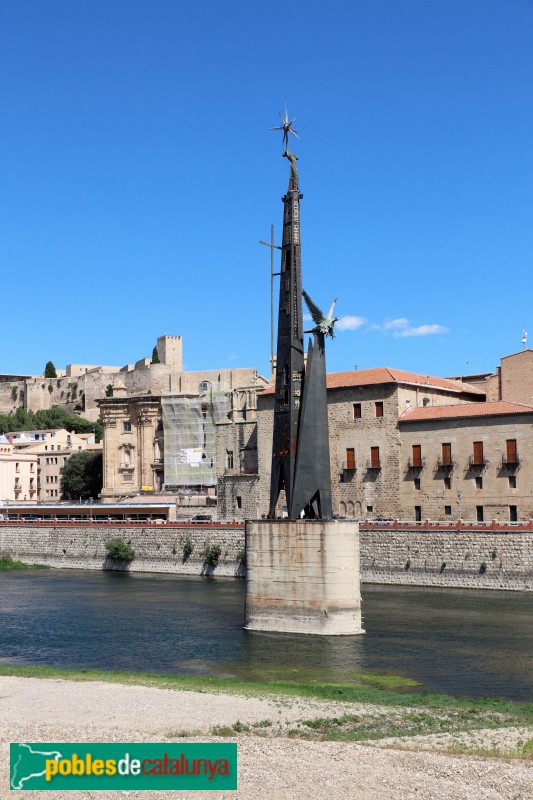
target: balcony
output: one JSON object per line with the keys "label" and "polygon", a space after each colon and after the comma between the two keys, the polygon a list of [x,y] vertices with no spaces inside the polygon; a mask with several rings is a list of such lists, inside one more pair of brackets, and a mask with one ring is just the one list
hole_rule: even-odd
{"label": "balcony", "polygon": [[437,460],[437,470],[447,471],[451,472],[455,466],[455,462],[451,459],[444,459],[440,456]]}
{"label": "balcony", "polygon": [[341,467],[343,472],[355,472],[357,468],[356,462],[352,460],[344,460],[342,463],[342,467]]}
{"label": "balcony", "polygon": [[520,459],[518,454],[511,455],[507,455],[503,454],[501,461],[500,468],[506,470],[510,472],[517,470],[520,466]]}
{"label": "balcony", "polygon": [[484,456],[480,457],[476,457],[471,455],[468,460],[468,469],[479,470],[483,470],[488,466],[489,462]]}
{"label": "balcony", "polygon": [[407,461],[407,467],[408,471],[421,472],[425,466],[425,459],[423,458],[415,460],[408,458]]}
{"label": "balcony", "polygon": [[368,459],[366,463],[366,467],[367,471],[377,471],[381,470],[381,464],[379,460],[374,460]]}
{"label": "balcony", "polygon": [[133,471],[134,467],[134,466],[133,462],[120,462],[119,467],[120,470]]}

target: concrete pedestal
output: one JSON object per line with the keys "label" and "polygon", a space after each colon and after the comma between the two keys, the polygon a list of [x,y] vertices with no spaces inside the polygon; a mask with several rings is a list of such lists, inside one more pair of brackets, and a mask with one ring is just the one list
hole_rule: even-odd
{"label": "concrete pedestal", "polygon": [[357,522],[312,520],[251,520],[246,523],[246,549],[247,573],[245,615],[245,628],[250,630],[329,635],[362,635],[359,551],[359,528]]}

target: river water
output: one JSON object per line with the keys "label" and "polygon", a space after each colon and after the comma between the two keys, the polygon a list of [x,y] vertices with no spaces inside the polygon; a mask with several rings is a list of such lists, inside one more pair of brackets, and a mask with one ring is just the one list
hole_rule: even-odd
{"label": "river water", "polygon": [[364,637],[325,637],[249,632],[243,631],[244,580],[131,573],[45,570],[0,573],[0,662],[76,668],[229,676],[251,679],[277,679],[349,681],[353,672],[375,672],[404,676],[420,681],[422,689],[472,697],[498,696],[516,700],[533,700],[533,594],[509,592],[386,586],[363,586]]}

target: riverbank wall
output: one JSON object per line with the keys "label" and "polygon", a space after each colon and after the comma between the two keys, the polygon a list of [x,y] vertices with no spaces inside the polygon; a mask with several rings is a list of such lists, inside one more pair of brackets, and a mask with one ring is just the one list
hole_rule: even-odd
{"label": "riverbank wall", "polygon": [[[57,568],[94,569],[128,569],[133,572],[154,572],[187,575],[211,575],[244,577],[246,571],[244,559],[244,526],[233,524],[208,526],[167,524],[162,525],[112,524],[106,525],[26,523],[0,523],[0,554],[30,563],[42,563]],[[445,528],[436,524],[409,525],[395,524],[388,526],[360,527],[361,573],[363,583],[533,591],[533,531],[518,527],[463,525]],[[107,560],[106,541],[121,537],[133,547],[136,557],[129,566]],[[216,566],[206,558],[208,550],[221,549]]]}

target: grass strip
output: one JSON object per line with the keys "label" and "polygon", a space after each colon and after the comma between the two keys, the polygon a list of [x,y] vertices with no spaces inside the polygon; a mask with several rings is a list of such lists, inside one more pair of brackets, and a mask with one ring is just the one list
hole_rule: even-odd
{"label": "grass strip", "polygon": [[49,569],[48,565],[38,564],[27,564],[24,562],[15,560],[9,556],[0,556],[0,571],[25,570],[45,569]]}
{"label": "grass strip", "polygon": [[63,669],[52,667],[0,664],[0,675],[81,681],[102,681],[126,685],[140,685],[152,688],[210,693],[238,694],[247,696],[296,698],[368,704],[379,706],[411,709],[415,708],[429,710],[439,714],[459,715],[464,722],[486,716],[487,720],[498,718],[507,725],[533,725],[533,703],[516,703],[498,698],[490,698],[471,700],[452,696],[429,693],[417,693],[403,694],[358,683],[313,683],[309,684],[287,681],[256,682],[239,679],[206,676],[168,675],[149,673],[102,671],[86,669]]}

